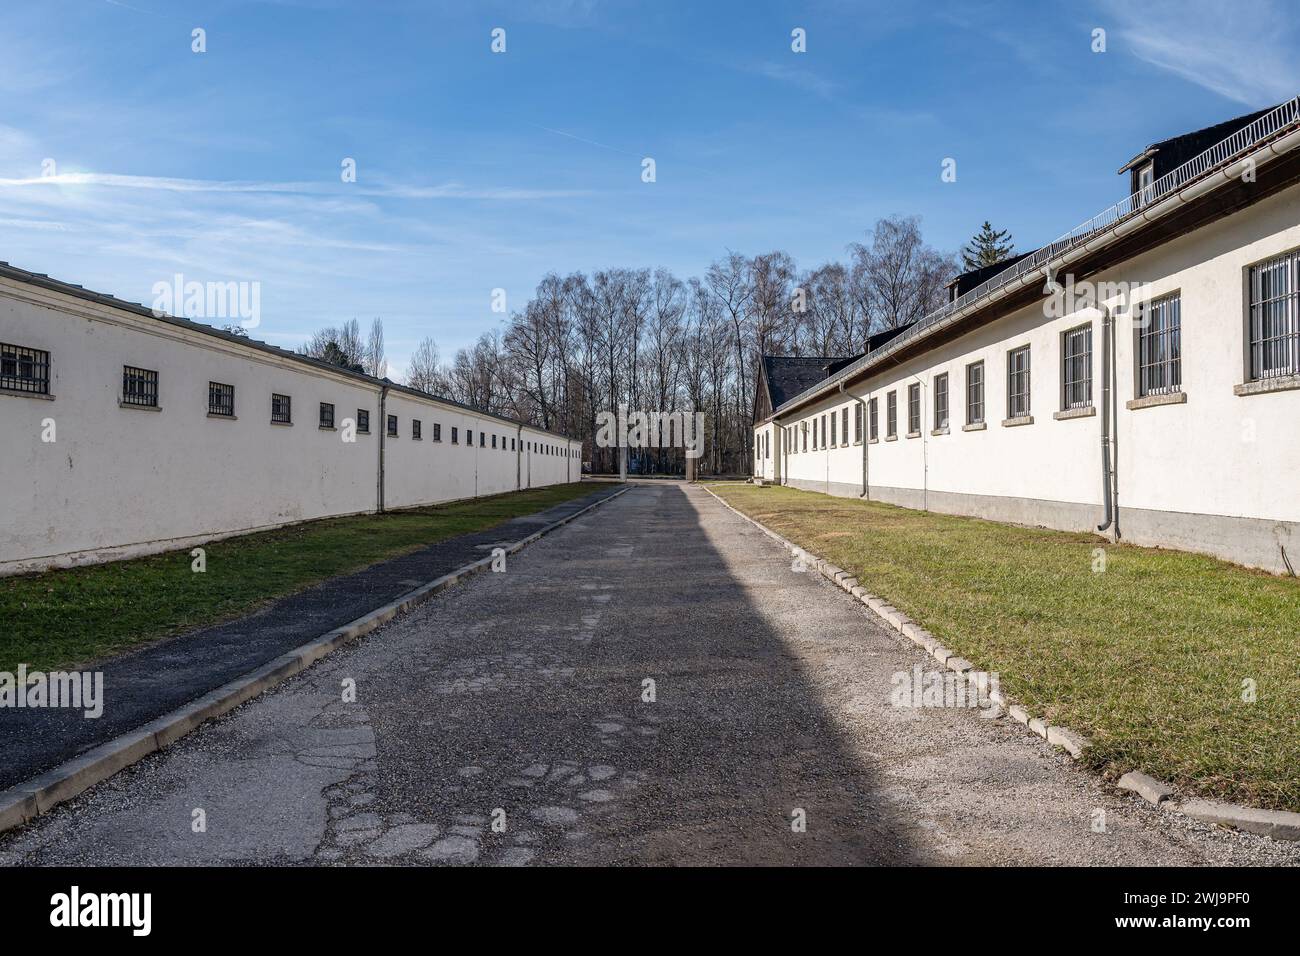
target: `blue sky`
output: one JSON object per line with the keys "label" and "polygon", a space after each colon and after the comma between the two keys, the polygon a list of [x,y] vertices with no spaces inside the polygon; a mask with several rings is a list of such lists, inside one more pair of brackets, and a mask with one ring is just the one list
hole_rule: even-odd
{"label": "blue sky", "polygon": [[[1020,249],[1046,242],[1120,198],[1125,185],[1114,171],[1145,145],[1300,93],[1300,21],[1288,2],[853,3],[834,0],[807,3],[560,0],[466,3],[345,0],[48,0],[6,8],[0,47],[0,260],[148,304],[154,283],[172,278],[260,282],[262,319],[253,337],[292,348],[321,325],[383,317],[394,374],[424,335],[433,334],[445,358],[503,319],[490,309],[493,288],[505,288],[511,308],[521,307],[542,274],[618,266],[668,267],[685,278],[730,249],[750,254],[782,247],[805,268],[839,257],[882,215],[918,214],[930,243],[954,251],[987,219],[1012,231]],[[791,52],[791,29],[806,29],[807,53]],[[506,29],[506,53],[492,54],[490,32]],[[655,158],[657,182],[641,182],[641,160]],[[206,30],[207,53],[190,51],[194,27]],[[341,161],[356,159],[357,182],[341,182]],[[1106,29],[1107,52],[1091,52],[1092,30]],[[957,182],[940,181],[941,162],[957,161]],[[45,159],[55,160],[56,177],[41,177]]]}

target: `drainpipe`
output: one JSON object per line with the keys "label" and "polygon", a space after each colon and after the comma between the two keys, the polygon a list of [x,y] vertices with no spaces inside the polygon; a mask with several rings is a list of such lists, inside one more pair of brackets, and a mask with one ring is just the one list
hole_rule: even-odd
{"label": "drainpipe", "polygon": [[[862,491],[859,495],[860,498],[867,498],[869,490],[868,479],[868,461],[867,457],[868,443],[868,436],[867,431],[869,424],[867,416],[868,411],[867,402],[859,396],[849,395],[858,404],[861,414],[862,429],[861,434],[862,456]],[[847,394],[845,381],[840,381],[839,390],[841,394]]]}
{"label": "drainpipe", "polygon": [[382,381],[380,392],[378,431],[379,435],[378,452],[377,499],[377,513],[384,514],[385,506],[385,442],[387,431],[386,398],[391,382],[386,376]]}
{"label": "drainpipe", "polygon": [[1100,419],[1102,478],[1102,491],[1104,510],[1104,522],[1096,527],[1098,532],[1110,530],[1112,540],[1119,539],[1115,474],[1112,464],[1112,408],[1115,398],[1112,387],[1114,359],[1113,352],[1113,314],[1109,304],[1102,307],[1102,385]]}

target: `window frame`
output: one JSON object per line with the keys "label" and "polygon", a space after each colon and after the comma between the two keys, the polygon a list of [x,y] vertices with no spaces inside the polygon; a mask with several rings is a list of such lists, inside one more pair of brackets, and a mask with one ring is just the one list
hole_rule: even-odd
{"label": "window frame", "polygon": [[395,414],[386,414],[386,437],[392,438],[396,438],[400,437],[399,424],[398,416]]}
{"label": "window frame", "polygon": [[[1181,290],[1177,290],[1138,304],[1138,318],[1134,332],[1135,377],[1133,394],[1138,398],[1165,395],[1174,395],[1182,393],[1181,364]],[[1155,315],[1161,315],[1160,326],[1155,326]],[[1153,361],[1148,360],[1153,353],[1162,353]],[[1161,384],[1152,384],[1157,377],[1161,380]],[[1159,369],[1158,377],[1152,370]]]}
{"label": "window frame", "polygon": [[[1032,354],[1030,345],[1027,344],[1008,350],[1006,354],[1006,407],[1008,420],[1027,418],[1032,415]],[[1016,369],[1016,360],[1023,355],[1024,359],[1024,369]],[[1017,377],[1023,377],[1024,390],[1016,390]],[[1016,401],[1023,399],[1023,409],[1016,405]]]}
{"label": "window frame", "polygon": [[[934,431],[939,432],[947,430],[950,424],[949,376],[947,372],[935,374],[932,385],[934,414],[933,425]],[[942,417],[940,413],[940,400],[942,396]]]}
{"label": "window frame", "polygon": [[[966,425],[973,426],[986,424],[987,417],[985,361],[981,359],[966,365]],[[978,392],[978,417],[974,416],[973,409],[977,403],[972,400],[972,385]],[[978,368],[978,380],[972,384],[971,371]]]}
{"label": "window frame", "polygon": [[[0,390],[11,393],[49,396],[52,376],[52,357],[50,351],[9,343],[0,343]],[[25,364],[30,374],[20,374]]]}
{"label": "window frame", "polygon": [[887,392],[886,399],[886,439],[897,439],[897,407],[898,403],[897,398],[897,388]]}
{"label": "window frame", "polygon": [[[1060,332],[1060,411],[1087,409],[1093,407],[1093,327],[1091,322],[1086,322]],[[1083,351],[1071,350],[1079,342],[1083,343]],[[1072,388],[1076,394],[1072,395]]]}
{"label": "window frame", "polygon": [[[207,414],[212,417],[231,419],[236,418],[235,411],[235,385],[216,382],[209,380],[208,410]],[[219,399],[223,397],[228,397],[228,402],[222,401],[214,402],[214,398]]]}
{"label": "window frame", "polygon": [[274,425],[292,425],[292,399],[289,394],[271,392],[270,423]]}
{"label": "window frame", "polygon": [[357,433],[362,434],[370,434],[369,421],[369,410],[365,409],[357,409],[356,428]]}
{"label": "window frame", "polygon": [[[159,408],[159,371],[124,364],[122,389],[120,404],[127,407],[154,409]],[[133,383],[137,386],[142,382],[147,387],[142,390],[137,387],[132,387]],[[146,400],[138,400],[142,394]]]}
{"label": "window frame", "polygon": [[921,434],[922,419],[921,396],[921,387],[919,383],[908,383],[908,429],[907,433],[908,437],[915,437]]}
{"label": "window frame", "polygon": [[[1300,247],[1249,264],[1245,270],[1245,290],[1244,339],[1246,346],[1244,369],[1246,382],[1266,382],[1300,375]],[[1288,287],[1280,293],[1265,298],[1263,292],[1264,269],[1285,267],[1281,274],[1285,275]],[[1282,332],[1270,336],[1265,334],[1265,321],[1281,319]],[[1267,305],[1280,306],[1281,315],[1265,316],[1262,311]],[[1270,353],[1274,356],[1274,364],[1267,364]],[[1280,362],[1275,361],[1279,351],[1282,357]]]}
{"label": "window frame", "polygon": [[334,403],[326,402],[318,402],[318,428],[324,430],[335,430],[336,426],[336,407]]}

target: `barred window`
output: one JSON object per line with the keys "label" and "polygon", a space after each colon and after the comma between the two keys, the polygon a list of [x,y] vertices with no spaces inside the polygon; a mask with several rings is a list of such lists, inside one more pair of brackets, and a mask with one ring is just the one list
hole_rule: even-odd
{"label": "barred window", "polygon": [[948,374],[942,373],[935,376],[933,388],[934,392],[934,430],[940,430],[947,429],[949,424],[949,407]]}
{"label": "barred window", "polygon": [[515,452],[516,448],[516,438],[512,437],[510,439],[510,450]]}
{"label": "barred window", "polygon": [[984,361],[978,361],[967,365],[966,370],[967,405],[966,416],[967,424],[974,425],[985,423]]}
{"label": "barred window", "polygon": [[319,427],[328,429],[335,427],[335,404],[322,402],[319,405]]}
{"label": "barred window", "polygon": [[422,440],[422,424],[421,420],[412,419],[412,440]]}
{"label": "barred window", "polygon": [[863,407],[860,401],[854,405],[855,410],[854,423],[854,438],[855,442],[860,443],[863,438]]}
{"label": "barred window", "polygon": [[1030,416],[1030,346],[1024,346],[1008,352],[1007,367],[1007,417],[1012,419]]}
{"label": "barred window", "polygon": [[1140,306],[1138,334],[1138,396],[1166,394],[1181,391],[1181,309],[1180,294],[1176,293]]}
{"label": "barred window", "polygon": [[1300,374],[1300,250],[1296,250],[1252,267],[1249,271],[1249,363],[1251,380]]}
{"label": "barred window", "polygon": [[466,447],[472,447],[473,443],[473,433],[471,429],[466,429]]}
{"label": "barred window", "polygon": [[50,352],[10,344],[0,343],[0,388],[35,394],[49,394]]}
{"label": "barred window", "polygon": [[234,417],[234,386],[210,381],[209,386],[209,393],[208,414],[225,417]]}
{"label": "barred window", "polygon": [[493,434],[491,437],[491,446],[494,450],[497,446],[497,435]]}
{"label": "barred window", "polygon": [[479,435],[479,447],[481,448],[486,446],[486,433],[480,430]]}
{"label": "barred window", "polygon": [[272,393],[271,400],[271,423],[291,424],[291,399],[288,395]]}
{"label": "barred window", "polygon": [[398,437],[398,416],[389,414],[387,417],[387,435],[390,437]]}
{"label": "barred window", "polygon": [[886,438],[894,438],[897,434],[897,391],[890,391],[887,395],[886,430]]}
{"label": "barred window", "polygon": [[369,410],[357,409],[357,429],[358,433],[369,434]]}
{"label": "barred window", "polygon": [[435,442],[441,442],[441,426],[438,422],[433,424],[432,439]]}
{"label": "barred window", "polygon": [[158,371],[124,365],[123,377],[122,400],[123,404],[144,407],[158,407]]}
{"label": "barred window", "polygon": [[921,411],[920,384],[910,384],[908,390],[908,431],[909,435],[919,434],[921,430]]}
{"label": "barred window", "polygon": [[1092,404],[1092,328],[1090,323],[1062,332],[1062,409],[1086,408]]}
{"label": "barred window", "polygon": [[868,410],[869,424],[869,438],[873,441],[877,441],[879,437],[878,424],[878,399],[873,397],[870,401]]}

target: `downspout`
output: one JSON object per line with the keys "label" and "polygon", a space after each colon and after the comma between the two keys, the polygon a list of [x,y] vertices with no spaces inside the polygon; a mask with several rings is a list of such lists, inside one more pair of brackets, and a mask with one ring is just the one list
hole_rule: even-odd
{"label": "downspout", "polygon": [[1118,529],[1113,502],[1114,494],[1111,454],[1111,408],[1114,398],[1112,391],[1112,369],[1114,362],[1112,351],[1113,325],[1113,314],[1109,305],[1102,305],[1102,387],[1100,417],[1102,477],[1102,493],[1104,510],[1103,523],[1097,526],[1097,532],[1105,532],[1113,526],[1112,539],[1117,539]]}
{"label": "downspout", "polygon": [[[859,495],[860,498],[867,498],[869,490],[868,481],[868,462],[867,458],[868,440],[867,428],[869,424],[867,416],[868,409],[866,401],[861,397],[849,394],[849,397],[858,403],[861,415],[862,477],[862,491]],[[842,380],[839,385],[840,394],[846,394],[846,383]]]}
{"label": "downspout", "polygon": [[384,377],[380,391],[378,431],[379,435],[378,454],[377,497],[377,513],[384,514],[385,506],[385,442],[387,431],[386,398],[391,381]]}

